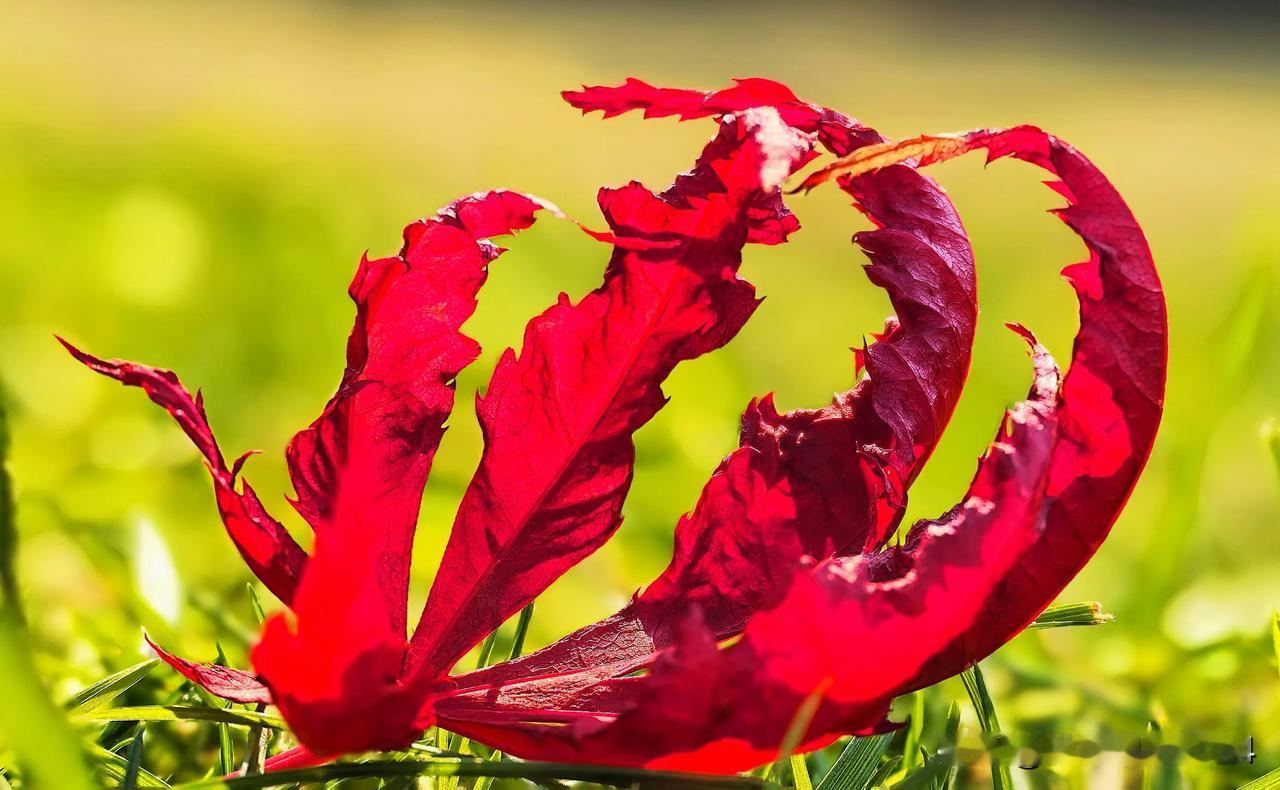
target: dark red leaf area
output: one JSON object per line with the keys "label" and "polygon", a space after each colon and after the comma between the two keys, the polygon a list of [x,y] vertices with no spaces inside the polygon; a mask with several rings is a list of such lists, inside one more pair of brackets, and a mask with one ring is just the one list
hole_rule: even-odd
{"label": "dark red leaf area", "polygon": [[1167,314],[1158,276],[1143,232],[1122,198],[1091,162],[1068,144],[1033,127],[1018,127],[1007,131],[972,134],[970,144],[987,148],[989,160],[1009,155],[1047,169],[1061,180],[1050,185],[1068,200],[1069,206],[1054,212],[1085,241],[1090,258],[1063,270],[1080,300],[1080,326],[1062,393],[1061,432],[1050,468],[1042,533],[984,606],[981,629],[943,650],[912,684],[922,687],[955,673],[955,666],[967,666],[990,653],[1022,629],[1048,605],[1096,552],[1120,513],[1149,456],[1162,415],[1168,351]]}
{"label": "dark red leaf area", "polygon": [[434,675],[447,670],[472,646],[536,596],[569,567],[600,546],[617,528],[634,466],[633,433],[666,403],[660,384],[677,364],[720,347],[735,335],[757,306],[754,288],[736,274],[746,242],[777,243],[795,228],[794,218],[780,207],[760,214],[761,194],[778,191],[766,179],[780,180],[811,157],[809,141],[782,124],[775,112],[750,111],[725,121],[692,170],[659,195],[636,183],[601,191],[599,203],[613,233],[620,238],[666,242],[661,248],[616,247],[601,286],[576,303],[565,297],[527,325],[522,351],[504,353],[476,410],[486,442],[480,465],[461,503],[455,525],[413,643],[412,665]]}
{"label": "dark red leaf area", "polygon": [[797,575],[779,604],[752,617],[740,641],[721,649],[695,606],[677,628],[670,649],[661,653],[648,676],[628,679],[630,703],[621,708],[560,718],[567,724],[509,723],[494,715],[449,721],[450,726],[521,757],[733,773],[772,759],[807,701],[816,706],[797,747],[802,751],[819,747],[846,733],[871,731],[881,726],[891,695],[942,648],[972,630],[994,588],[1039,534],[1038,518],[1057,431],[1057,374],[1046,352],[1036,346],[1037,377],[1030,398],[1008,413],[962,504],[942,519],[916,525],[902,548],[832,560]]}
{"label": "dark red leaf area", "polygon": [[236,476],[243,457],[229,469],[213,435],[200,396],[192,397],[175,375],[170,371],[120,360],[102,360],[79,350],[66,341],[58,339],[76,359],[91,369],[126,385],[140,387],[152,401],[167,411],[200,452],[213,480],[216,501],[226,530],[250,569],[272,593],[286,603],[292,600],[306,561],[306,554],[283,526],[269,515],[248,483],[241,481],[241,492],[235,489]]}
{"label": "dark red leaf area", "polygon": [[[749,620],[744,639],[714,656],[748,655],[739,671],[688,656],[709,656],[719,633],[713,625],[693,628],[692,647],[680,643],[660,654],[647,683],[609,681],[595,686],[572,676],[542,677],[501,687],[502,668],[483,678],[495,686],[473,688],[441,703],[442,713],[461,718],[452,725],[522,756],[731,771],[773,758],[783,732],[755,720],[786,721],[814,693],[824,698],[808,734],[820,740],[830,736],[823,723],[839,720],[844,731],[873,724],[873,717],[858,720],[839,704],[852,698],[868,703],[951,676],[998,647],[1040,613],[1094,552],[1118,514],[1150,450],[1161,411],[1167,346],[1163,299],[1144,237],[1114,189],[1080,153],[1038,130],[1023,128],[939,140],[936,154],[916,142],[867,147],[824,172],[843,173],[841,185],[851,191],[870,174],[887,172],[908,156],[922,165],[986,145],[994,158],[1011,154],[1050,169],[1063,180],[1051,185],[1072,204],[1058,213],[1086,242],[1091,259],[1065,270],[1081,299],[1081,329],[1060,401],[1041,363],[1029,421],[1014,417],[1014,432],[1031,437],[1022,489],[1006,501],[978,494],[1015,481],[1018,475],[987,460],[962,508],[938,524],[916,528],[904,548],[865,554],[866,577],[884,587],[851,599],[849,610],[807,604],[796,598],[809,582],[800,573],[782,604]],[[620,616],[575,635],[528,664],[560,651],[567,664],[598,665],[599,653],[583,650],[583,636],[606,645],[616,635],[624,653],[647,647],[647,630]],[[1003,518],[1008,537],[967,553],[957,548],[925,550],[926,539],[941,525],[972,539],[976,523]],[[885,395],[895,426],[915,426],[918,436],[943,425],[923,408],[931,399]],[[939,373],[899,363],[869,378],[908,393]],[[903,590],[927,589],[924,578],[947,577],[946,560],[965,564],[965,557],[979,569],[970,577],[952,574],[928,607],[901,596]],[[888,601],[903,603],[900,633],[885,619],[864,633],[849,626]],[[732,457],[708,488],[720,507],[735,507],[732,481],[740,475]],[[822,630],[835,622],[841,634],[856,634],[836,661],[823,644]],[[895,468],[917,470],[929,450],[900,442],[889,445],[903,454]],[[483,723],[465,709],[486,695],[494,709]],[[778,645],[794,644],[795,660],[776,664],[767,656]],[[900,330],[893,326],[884,342],[869,349],[869,369],[877,346],[887,349]],[[1019,443],[1004,439],[995,446],[996,456]],[[791,694],[774,695],[771,690],[795,684]],[[722,695],[697,696],[724,683]],[[689,728],[674,726],[692,709]],[[823,614],[806,622],[806,606]],[[785,629],[808,622],[804,635]],[[692,584],[682,589],[696,598],[701,588]],[[689,701],[709,699],[702,713]],[[944,618],[943,628],[929,627],[934,617]],[[567,728],[534,722],[574,722]],[[531,713],[516,724],[521,706]],[[856,660],[874,654],[873,663]]]}
{"label": "dark red leaf area", "polygon": [[878,546],[900,517],[905,489],[938,439],[958,399],[968,365],[976,315],[973,259],[961,222],[943,192],[930,179],[900,165],[861,178],[847,190],[880,228],[858,235],[857,240],[870,257],[869,278],[888,291],[898,316],[893,332],[867,350],[868,377],[825,408],[778,414],[769,396],[751,404],[743,418],[742,447],[727,458],[710,480],[695,509],[677,525],[673,564],[623,611],[522,659],[458,678],[460,687],[500,684],[514,679],[565,673],[617,663],[619,675],[647,662],[655,652],[669,644],[674,627],[693,603],[701,607],[706,624],[719,639],[738,634],[749,616],[779,599],[803,557],[826,558],[841,550]]}

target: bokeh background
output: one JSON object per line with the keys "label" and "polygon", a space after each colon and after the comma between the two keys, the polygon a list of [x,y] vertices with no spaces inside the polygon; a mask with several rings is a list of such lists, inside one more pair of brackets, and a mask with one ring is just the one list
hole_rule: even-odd
{"label": "bokeh background", "polygon": [[[73,364],[52,339],[56,331],[93,352],[170,367],[204,391],[212,421],[229,455],[260,447],[246,474],[274,512],[304,536],[287,505],[282,447],[317,414],[337,383],[353,311],[344,291],[361,253],[393,253],[402,226],[458,195],[500,185],[536,192],[597,227],[596,188],[636,178],[657,189],[692,162],[711,125],[581,116],[558,99],[560,89],[638,76],[657,84],[712,88],[740,75],[785,80],[803,97],[842,109],[892,137],[1031,121],[1076,144],[1109,174],[1147,230],[1168,294],[1172,340],[1167,416],[1151,464],[1112,537],[1061,600],[1098,599],[1117,619],[1108,626],[1026,633],[983,664],[1005,730],[1130,738],[1157,729],[1168,743],[1256,741],[1258,763],[1224,766],[1184,759],[1186,786],[1231,787],[1280,763],[1280,682],[1270,638],[1270,613],[1280,597],[1280,487],[1263,424],[1280,411],[1274,278],[1280,266],[1280,28],[1266,10],[1071,5],[1044,11],[927,5],[659,4],[636,9],[584,3],[446,7],[394,4],[1,3],[0,8],[0,380],[8,407],[18,516],[17,566],[36,667],[56,700],[143,657],[139,625],[186,654],[212,659],[217,641],[242,666],[253,630],[244,569],[221,528],[196,454],[158,408]],[[737,415],[751,396],[773,391],[783,407],[817,406],[853,381],[851,346],[882,325],[889,303],[864,277],[850,235],[865,225],[833,189],[791,200],[806,229],[782,248],[749,250],[743,270],[768,300],[729,348],[680,367],[666,387],[671,404],[638,434],[638,471],[620,534],[540,598],[530,637],[535,646],[614,610],[669,560],[672,527],[735,438]],[[1075,327],[1074,300],[1057,271],[1083,253],[1067,229],[1043,213],[1058,201],[1027,165],[972,158],[933,169],[959,206],[977,249],[982,316],[970,383],[945,441],[912,493],[910,519],[938,515],[960,496],[1004,406],[1024,393],[1030,374],[1020,343],[1001,323],[1024,321],[1065,361]],[[496,264],[469,330],[486,352],[459,380],[459,404],[428,489],[414,561],[415,607],[428,589],[455,507],[481,450],[470,402],[500,353],[561,290],[576,297],[597,284],[608,252],[566,223],[541,221]],[[1089,760],[1061,757],[1016,779],[1027,786],[1152,786],[1154,764],[1108,754]],[[209,737],[192,728],[156,726],[147,766],[191,778],[210,766]],[[9,728],[31,678],[0,677]],[[964,692],[952,681],[926,694],[930,722]],[[178,686],[171,673],[156,672],[143,696]]]}

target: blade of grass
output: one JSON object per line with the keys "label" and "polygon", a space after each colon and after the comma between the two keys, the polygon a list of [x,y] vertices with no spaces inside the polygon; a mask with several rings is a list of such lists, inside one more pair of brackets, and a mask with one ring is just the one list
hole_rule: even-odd
{"label": "blade of grass", "polygon": [[1196,564],[1194,536],[1200,523],[1211,444],[1225,415],[1233,413],[1259,367],[1255,362],[1265,353],[1270,337],[1268,318],[1275,313],[1272,302],[1274,263],[1260,259],[1251,266],[1229,306],[1206,336],[1207,347],[1214,350],[1198,386],[1187,393],[1195,396],[1184,406],[1195,418],[1180,421],[1178,431],[1165,435],[1163,455],[1167,460],[1167,492],[1156,520],[1161,528],[1152,531],[1135,567],[1142,568],[1142,583],[1128,586],[1128,598],[1116,607],[1133,623],[1128,629],[1157,631],[1170,600],[1184,587],[1189,569]]}
{"label": "blade of grass", "polygon": [[158,663],[160,659],[151,659],[139,663],[105,677],[77,693],[64,704],[65,709],[74,713],[85,713],[101,709],[106,706],[119,695],[133,686],[147,676]]}
{"label": "blade of grass", "polygon": [[153,705],[115,708],[76,714],[73,718],[74,723],[88,723],[122,721],[173,721],[186,720],[216,722],[246,726],[259,726],[275,729],[284,729],[284,721],[278,717],[260,712],[241,711],[186,705]]}
{"label": "blade of grass", "polygon": [[795,790],[813,790],[813,785],[808,770],[804,755],[792,754],[789,759]]}
{"label": "blade of grass", "polygon": [[1273,609],[1272,626],[1272,637],[1273,647],[1277,661],[1277,668],[1280,669],[1280,611]]}
{"label": "blade of grass", "polygon": [[895,773],[902,760],[902,755],[894,755],[877,769],[866,787],[871,788],[878,788],[883,786],[887,783],[888,777]]}
{"label": "blade of grass", "polygon": [[[226,775],[234,772],[235,768],[234,746],[229,725],[225,723],[217,724],[219,748],[218,767],[220,775]],[[230,702],[222,703],[202,688],[196,686],[208,706],[232,709],[235,704]],[[220,642],[217,642],[217,663],[224,666],[228,665],[225,653]],[[252,596],[252,588],[250,584],[249,588]]]}
{"label": "blade of grass", "polygon": [[[94,744],[89,746],[89,755],[100,771],[109,778],[119,783],[124,781],[128,763],[124,757],[100,746]],[[170,784],[140,766],[136,780],[138,788],[169,788]]]}
{"label": "blade of grass", "polygon": [[866,790],[870,785],[877,768],[893,737],[891,733],[879,735],[852,738],[819,784],[817,790]]}
{"label": "blade of grass", "polygon": [[[241,773],[246,776],[263,774],[272,731],[261,724],[256,724],[251,727],[247,736],[245,758],[241,768]],[[261,714],[265,707],[263,704],[257,704],[255,712]]]}
{"label": "blade of grass", "polygon": [[495,630],[487,636],[481,646],[479,655],[476,664],[477,669],[488,666],[499,632]]}
{"label": "blade of grass", "polygon": [[1094,601],[1060,604],[1049,607],[1028,626],[1026,630],[1036,630],[1061,627],[1086,626],[1105,624],[1114,620],[1114,615],[1102,612],[1102,604]]}
{"label": "blade of grass", "polygon": [[1240,787],[1239,790],[1275,790],[1280,789],[1280,769],[1276,769]]}
{"label": "blade of grass", "polygon": [[523,652],[525,642],[531,619],[533,615],[535,603],[531,602],[521,610],[514,633],[512,646],[507,660],[512,660],[521,656]]}
{"label": "blade of grass", "polygon": [[783,764],[790,764],[790,758],[802,741],[816,713],[826,690],[832,682],[828,679],[812,691],[800,704],[786,730],[780,745],[776,761],[765,768],[761,778],[768,780],[779,773]]}
{"label": "blade of grass", "polygon": [[214,625],[218,632],[234,639],[236,644],[246,649],[256,641],[258,633],[222,604],[221,598],[216,599],[200,590],[189,591],[187,598],[188,604],[207,618]]}
{"label": "blade of grass", "polygon": [[[475,668],[480,669],[488,666],[500,629],[496,629],[486,637],[482,644]],[[449,732],[444,745],[447,750],[469,755],[469,748],[470,740],[455,733]],[[459,782],[456,777],[448,777],[441,780],[440,784],[440,790],[456,790]]]}
{"label": "blade of grass", "polygon": [[960,705],[953,701],[948,708],[944,730],[944,741],[943,748],[949,751],[950,759],[950,765],[946,773],[938,784],[939,790],[951,790],[957,781],[959,769],[959,763],[957,754],[961,716]]}
{"label": "blade of grass", "polygon": [[[531,602],[522,609],[518,618],[511,648],[507,660],[514,660],[522,655],[528,631],[534,610],[535,602]],[[478,779],[474,786],[474,790],[489,790],[494,780],[490,775]],[[501,751],[494,751],[489,759],[495,762],[501,762],[505,758]]]}
{"label": "blade of grass", "polygon": [[786,730],[780,746],[778,755],[780,760],[788,759],[801,743],[816,713],[826,691],[830,687],[832,680],[828,678],[817,686],[801,703]]}
{"label": "blade of grass", "polygon": [[[1182,786],[1179,764],[1179,757],[1175,755],[1172,759],[1159,758],[1144,761],[1143,768],[1143,790],[1180,790]],[[1162,741],[1162,729],[1159,723],[1153,720],[1148,723],[1148,735],[1153,744],[1157,747]]]}
{"label": "blade of grass", "polygon": [[254,726],[249,732],[245,759],[241,767],[242,774],[246,776],[260,775],[264,772],[267,753],[271,734],[271,730],[260,726]]}
{"label": "blade of grass", "polygon": [[11,609],[0,609],[0,705],[0,735],[17,757],[16,762],[23,767],[28,786],[57,788],[61,790],[87,790],[94,786],[82,757],[82,745],[64,717],[64,713],[49,697],[42,680],[35,669],[24,633]]}
{"label": "blade of grass", "polygon": [[900,783],[918,766],[924,762],[919,753],[919,747],[924,721],[924,697],[922,692],[916,692],[911,695],[912,701],[912,710],[910,714],[902,752],[903,759],[900,768],[890,780],[893,784]]}
{"label": "blade of grass", "polygon": [[82,758],[81,743],[67,722],[62,711],[52,701],[34,665],[27,640],[17,590],[17,582],[13,564],[16,544],[16,516],[7,469],[8,432],[0,404],[0,577],[4,597],[0,612],[0,697],[4,702],[0,707],[0,732],[25,769],[26,785],[55,787],[61,790],[87,790],[92,787],[90,775]]}
{"label": "blade of grass", "polygon": [[1012,779],[1009,767],[999,753],[1004,745],[1005,739],[1001,732],[993,701],[991,699],[979,666],[975,665],[961,674],[962,681],[977,715],[987,746],[989,759],[991,764],[992,784],[994,790],[1012,790]]}
{"label": "blade of grass", "polygon": [[777,787],[753,778],[706,775],[599,766],[507,761],[502,762],[442,760],[376,760],[362,763],[336,763],[310,768],[280,771],[257,776],[197,781],[176,786],[182,790],[223,787],[245,790],[354,778],[435,777],[468,777],[491,776],[499,778],[523,779],[537,783],[559,780],[591,782],[616,787],[627,787],[638,784],[645,787],[732,789]]}
{"label": "blade of grass", "polygon": [[266,618],[265,613],[255,587],[252,583],[246,583],[247,590],[249,595],[251,608],[258,625],[262,627]]}
{"label": "blade of grass", "polygon": [[138,790],[139,772],[144,745],[145,727],[139,727],[129,747],[125,772],[121,786],[121,790]]}
{"label": "blade of grass", "polygon": [[945,774],[951,762],[950,758],[943,754],[938,754],[926,760],[921,768],[915,771],[902,780],[895,784],[891,785],[892,790],[916,790],[920,788],[928,788],[936,778]]}
{"label": "blade of grass", "polygon": [[20,600],[16,569],[17,534],[12,489],[12,482],[7,469],[7,461],[9,445],[9,433],[3,393],[0,393],[0,605],[9,609],[21,624],[24,618]]}

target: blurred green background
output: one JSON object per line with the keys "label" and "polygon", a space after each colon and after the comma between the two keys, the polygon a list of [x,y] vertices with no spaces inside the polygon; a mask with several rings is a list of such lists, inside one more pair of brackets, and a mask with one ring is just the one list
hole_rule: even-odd
{"label": "blurred green background", "polygon": [[[1061,600],[1099,599],[1117,620],[1109,626],[1025,634],[984,664],[1006,731],[1140,735],[1154,720],[1170,742],[1257,740],[1258,764],[1224,767],[1187,761],[1185,778],[1196,787],[1231,786],[1280,762],[1280,690],[1268,622],[1280,595],[1280,488],[1260,426],[1280,409],[1273,280],[1280,263],[1280,59],[1274,19],[1187,17],[1159,7],[1101,14],[1099,5],[1036,13],[985,6],[946,12],[926,6],[671,5],[628,10],[595,4],[440,7],[394,4],[0,4],[0,377],[9,407],[19,535],[18,568],[36,666],[57,699],[142,658],[141,624],[186,655],[212,659],[216,639],[241,666],[252,630],[243,567],[222,530],[194,450],[156,407],[73,364],[52,339],[55,331],[93,352],[170,367],[203,393],[227,455],[261,447],[246,473],[271,510],[301,536],[302,523],[287,506],[282,447],[317,414],[337,384],[353,310],[344,291],[361,253],[393,253],[402,226],[458,195],[501,185],[538,193],[596,227],[595,189],[637,178],[658,189],[688,165],[713,128],[707,123],[584,118],[559,100],[558,90],[637,76],[660,85],[713,88],[738,75],[787,81],[801,96],[845,111],[893,136],[1032,122],[1083,149],[1117,184],[1148,233],[1168,293],[1172,338],[1167,416],[1150,466],[1112,537]],[[817,406],[852,383],[851,346],[882,325],[888,300],[865,280],[849,235],[866,226],[833,189],[791,199],[805,229],[783,248],[749,250],[743,270],[768,300],[729,348],[681,367],[666,385],[672,403],[637,436],[639,465],[619,536],[540,598],[530,637],[535,646],[614,610],[669,560],[672,527],[721,457],[735,446],[737,415],[751,396],[774,390],[783,407]],[[1043,213],[1058,202],[1026,165],[965,159],[933,170],[959,206],[978,254],[982,317],[970,382],[947,437],[914,491],[909,518],[938,515],[959,497],[1006,404],[1025,392],[1029,366],[1004,321],[1026,322],[1064,362],[1069,356],[1076,306],[1057,270],[1083,253],[1070,231]],[[425,499],[414,567],[416,608],[428,588],[454,509],[481,450],[470,402],[499,354],[561,289],[575,297],[597,284],[608,252],[566,223],[545,221],[521,236],[495,266],[469,330],[486,352],[459,380],[459,404]],[[1140,786],[1152,766],[1118,756],[1052,760],[1053,783]],[[198,776],[209,764],[207,737],[188,727],[158,727],[148,767]],[[951,682],[927,694],[931,715],[964,693]],[[178,685],[170,672],[155,672],[150,697]],[[1050,787],[1049,771],[1019,773],[1018,782]]]}

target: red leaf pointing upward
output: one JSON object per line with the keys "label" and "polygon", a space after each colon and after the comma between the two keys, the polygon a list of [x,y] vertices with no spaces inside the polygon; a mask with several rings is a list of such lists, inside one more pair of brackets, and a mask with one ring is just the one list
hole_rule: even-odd
{"label": "red leaf pointing upward", "polygon": [[348,366],[338,391],[318,420],[290,444],[289,458],[302,512],[316,527],[316,547],[294,602],[296,625],[280,614],[269,620],[252,660],[300,738],[315,752],[334,753],[353,748],[395,748],[420,730],[421,686],[400,682],[407,646],[406,617],[409,559],[423,486],[453,403],[454,377],[479,354],[479,346],[459,330],[476,307],[476,295],[500,250],[485,238],[527,228],[545,203],[518,193],[499,191],[462,198],[432,218],[406,227],[403,250],[397,257],[362,262],[351,287],[358,314],[348,347]]}
{"label": "red leaf pointing upward", "polygon": [[292,599],[307,558],[305,553],[283,526],[269,515],[248,483],[241,481],[241,493],[235,490],[236,475],[243,457],[229,469],[210,428],[200,394],[193,398],[173,372],[120,360],[102,360],[81,351],[63,339],[57,338],[75,358],[93,370],[127,385],[141,387],[153,402],[165,409],[200,451],[214,483],[215,496],[222,519],[229,535],[252,572],[283,602],[289,603]]}
{"label": "red leaf pointing upward", "polygon": [[654,195],[637,183],[600,193],[600,205],[613,232],[620,238],[663,242],[662,249],[615,249],[603,285],[575,304],[565,297],[527,326],[522,353],[504,353],[476,410],[485,436],[485,453],[461,504],[451,537],[413,642],[412,666],[446,672],[469,648],[540,593],[563,572],[600,546],[618,527],[635,460],[632,434],[666,402],[659,385],[677,364],[724,345],[756,309],[754,288],[735,274],[751,230],[749,207],[810,156],[808,141],[785,127],[776,114],[750,112],[725,122],[694,168],[663,194]]}

